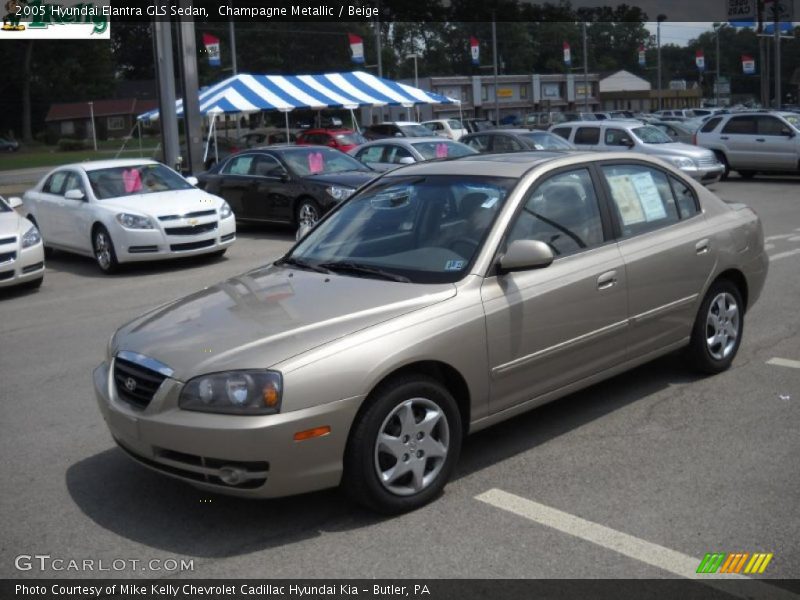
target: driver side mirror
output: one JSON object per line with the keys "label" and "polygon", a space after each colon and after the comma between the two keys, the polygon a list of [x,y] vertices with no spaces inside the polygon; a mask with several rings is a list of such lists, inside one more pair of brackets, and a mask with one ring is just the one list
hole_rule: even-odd
{"label": "driver side mirror", "polygon": [[199,181],[197,177],[193,176],[188,176],[187,178],[186,176],[186,181],[191,185],[197,187],[199,183]]}
{"label": "driver side mirror", "polygon": [[410,157],[403,157],[399,158],[398,163],[398,164],[405,165],[414,164],[415,162],[414,158],[409,156]]}
{"label": "driver side mirror", "polygon": [[796,133],[792,130],[788,128],[785,128],[781,130],[782,135],[783,135],[791,139],[795,137]]}
{"label": "driver side mirror", "polygon": [[624,137],[620,139],[620,143],[624,146],[631,148],[635,145],[634,144],[633,140],[628,137]]}
{"label": "driver side mirror", "polygon": [[554,255],[552,249],[546,243],[536,240],[515,240],[509,246],[506,252],[500,259],[498,265],[500,273],[504,273],[542,268],[549,266],[554,261]]}
{"label": "driver side mirror", "polygon": [[64,195],[65,199],[81,201],[85,199],[85,195],[84,192],[78,189],[72,189],[67,191]]}
{"label": "driver side mirror", "polygon": [[279,177],[281,182],[283,183],[287,183],[291,181],[291,177],[287,171],[283,170],[282,172],[281,170]]}
{"label": "driver side mirror", "polygon": [[15,210],[23,205],[23,202],[21,198],[17,197],[10,197],[7,202],[10,208],[11,208]]}

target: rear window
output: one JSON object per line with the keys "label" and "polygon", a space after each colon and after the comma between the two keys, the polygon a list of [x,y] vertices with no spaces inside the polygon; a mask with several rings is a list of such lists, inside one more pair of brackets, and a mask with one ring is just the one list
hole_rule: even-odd
{"label": "rear window", "polygon": [[586,145],[595,145],[599,144],[600,136],[600,129],[597,127],[582,127],[577,129],[574,140],[574,144],[579,145],[583,144]]}
{"label": "rear window", "polygon": [[557,127],[559,128],[554,128],[551,132],[565,139],[565,140],[569,140],[570,135],[571,131],[571,128],[565,127]]}
{"label": "rear window", "polygon": [[704,124],[700,130],[701,132],[706,133],[713,131],[721,121],[723,119],[720,117],[713,117]]}
{"label": "rear window", "polygon": [[358,145],[363,143],[367,140],[357,133],[353,133],[351,134],[336,134],[335,137],[338,143],[345,145]]}
{"label": "rear window", "polygon": [[474,154],[477,152],[472,148],[460,143],[444,141],[438,142],[421,142],[412,144],[416,151],[418,152],[427,160],[443,158],[455,158]]}

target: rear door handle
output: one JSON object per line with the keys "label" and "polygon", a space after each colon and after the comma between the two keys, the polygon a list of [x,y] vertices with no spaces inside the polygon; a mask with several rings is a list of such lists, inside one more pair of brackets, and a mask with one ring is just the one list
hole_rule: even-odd
{"label": "rear door handle", "polygon": [[727,136],[720,136],[720,139],[723,140],[727,140],[730,138]]}
{"label": "rear door handle", "polygon": [[703,239],[696,243],[695,248],[698,255],[709,253],[708,252],[710,248],[710,244],[708,239]]}
{"label": "rear door handle", "polygon": [[756,138],[755,141],[758,142],[764,142],[767,141],[763,138]]}
{"label": "rear door handle", "polygon": [[599,276],[597,280],[597,286],[598,290],[603,290],[608,289],[616,285],[617,281],[617,271],[609,271]]}

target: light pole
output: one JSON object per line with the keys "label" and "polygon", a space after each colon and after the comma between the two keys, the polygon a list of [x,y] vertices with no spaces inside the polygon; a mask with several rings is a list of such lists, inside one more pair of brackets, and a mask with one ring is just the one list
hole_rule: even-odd
{"label": "light pole", "polygon": [[718,108],[720,105],[720,64],[721,60],[720,47],[720,34],[724,24],[722,23],[715,23],[714,27],[716,31],[716,67],[715,90],[715,104]]}
{"label": "light pole", "polygon": [[97,152],[97,142],[95,125],[95,121],[93,109],[93,102],[88,102],[90,113],[91,125],[93,141],[93,147],[95,152]]}
{"label": "light pole", "polygon": [[492,11],[492,33],[493,55],[494,90],[495,110],[495,124],[499,126],[500,125],[499,110],[498,79],[498,62],[497,49],[496,26],[496,16],[494,11]]}
{"label": "light pole", "polygon": [[582,24],[583,58],[584,76],[584,111],[589,113],[589,97],[588,74],[588,62],[587,39],[587,26],[585,20]]}
{"label": "light pole", "polygon": [[[407,55],[406,58],[409,59],[413,59],[414,63],[414,84],[415,88],[419,89],[418,66],[418,59],[420,56],[416,52]],[[419,105],[415,105],[415,112],[417,123],[420,119],[419,110]]]}
{"label": "light pole", "polygon": [[662,108],[662,78],[661,55],[661,35],[660,37],[661,23],[667,18],[666,15],[660,14],[657,17],[657,88],[658,100],[657,104],[659,112]]}

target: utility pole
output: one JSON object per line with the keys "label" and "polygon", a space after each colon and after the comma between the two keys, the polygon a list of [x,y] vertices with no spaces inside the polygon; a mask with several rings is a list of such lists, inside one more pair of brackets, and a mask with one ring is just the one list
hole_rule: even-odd
{"label": "utility pole", "polygon": [[588,61],[587,38],[587,24],[583,20],[582,25],[583,58],[584,82],[584,111],[589,113],[589,97],[588,74]]}
{"label": "utility pole", "polygon": [[662,75],[661,52],[661,23],[666,20],[666,16],[660,13],[657,17],[657,89],[658,99],[657,104],[659,112],[662,109]]}
{"label": "utility pole", "polygon": [[157,72],[158,76],[159,118],[162,136],[163,162],[170,167],[176,167],[179,152],[178,131],[176,112],[175,81],[174,75],[172,45],[171,23],[156,17],[153,22]]}
{"label": "utility pole", "polygon": [[495,106],[495,121],[496,125],[500,125],[499,110],[498,79],[498,61],[497,50],[496,27],[496,15],[495,11],[492,11],[492,33],[493,55],[494,92]]}
{"label": "utility pole", "polygon": [[[180,59],[181,85],[183,101],[183,117],[187,154],[183,167],[192,173],[203,171],[203,151],[202,126],[199,105],[199,85],[194,17],[180,16],[178,22],[178,46]],[[187,12],[183,14],[189,14],[191,7],[190,0],[179,0],[179,6]]]}
{"label": "utility pole", "polygon": [[[229,29],[231,60],[232,74],[234,77],[238,74],[237,59],[236,46],[235,29],[233,17],[232,15],[229,20]],[[236,126],[237,140],[242,136],[241,135],[239,119],[237,117],[236,122]],[[229,0],[229,6],[233,8],[233,0]],[[216,119],[216,116],[212,117]]]}
{"label": "utility pole", "polygon": [[[382,53],[381,30],[381,23],[380,16],[381,4],[380,0],[377,0],[376,5],[377,11],[376,11],[375,34],[377,61],[377,70],[379,79],[383,77],[382,62]],[[384,121],[384,113],[382,105],[379,109],[380,121]]]}
{"label": "utility pole", "polygon": [[774,59],[775,71],[775,109],[779,110],[782,104],[781,99],[782,94],[781,83],[781,43],[779,21],[779,13],[777,1],[773,3],[774,17],[774,33],[775,55]]}
{"label": "utility pole", "polygon": [[90,113],[91,124],[93,141],[93,148],[96,153],[97,151],[97,141],[95,125],[95,121],[93,107],[93,101],[88,102]]}

